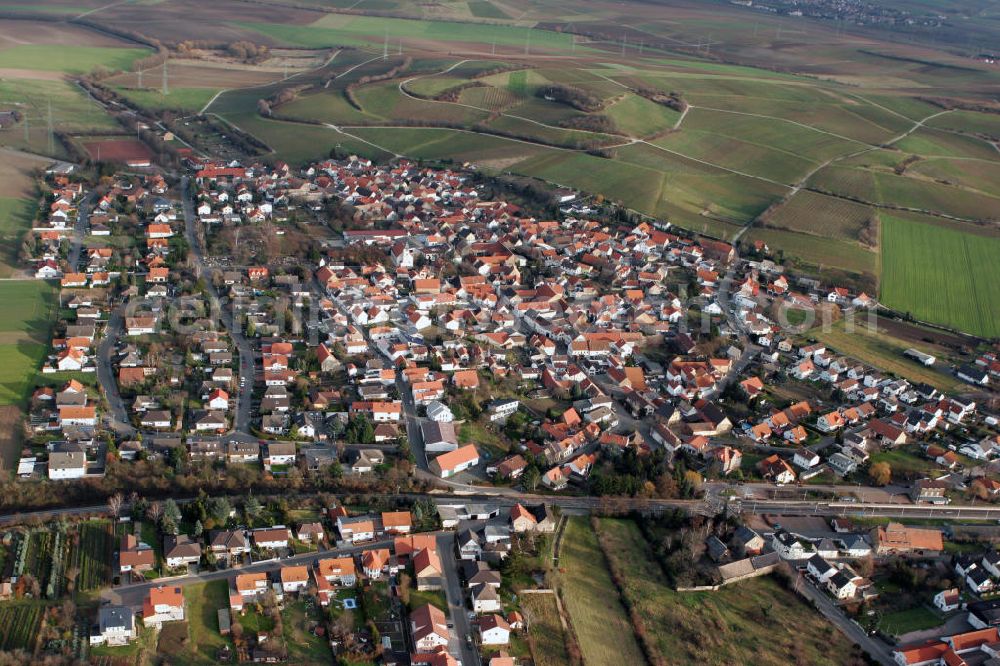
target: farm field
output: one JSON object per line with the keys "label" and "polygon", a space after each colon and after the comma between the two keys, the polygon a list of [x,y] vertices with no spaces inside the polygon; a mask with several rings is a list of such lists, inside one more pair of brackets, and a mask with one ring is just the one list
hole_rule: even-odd
{"label": "farm field", "polygon": [[[645,661],[634,635],[625,610],[620,601],[609,574],[595,534],[585,518],[573,517],[568,519],[561,543],[559,584],[563,601],[578,640],[585,663],[606,664],[624,663],[637,664]],[[613,643],[607,640],[607,636],[616,636]]]}
{"label": "farm field", "polygon": [[569,655],[566,646],[568,641],[559,616],[559,609],[556,605],[556,598],[554,594],[521,594],[521,608],[528,620],[528,643],[531,648],[531,655],[538,666],[561,666],[570,662]]}
{"label": "farm field", "polygon": [[111,523],[107,521],[94,521],[82,522],[78,529],[78,541],[74,547],[71,556],[71,563],[77,570],[76,589],[80,592],[91,592],[103,588],[112,582],[112,567],[113,553],[117,546]]}
{"label": "farm field", "polygon": [[14,102],[16,106],[28,120],[0,133],[0,141],[5,146],[64,158],[65,152],[57,140],[52,147],[55,152],[50,152],[47,125],[50,107],[54,127],[68,131],[96,130],[113,129],[117,127],[113,119],[108,115],[79,88],[69,82],[60,80],[22,79],[0,79],[0,99]]}
{"label": "farm field", "polygon": [[522,51],[530,39],[530,48],[540,51],[556,51],[569,50],[572,44],[571,35],[536,29],[525,29],[513,26],[466,23],[457,31],[453,22],[329,14],[306,26],[294,26],[271,23],[236,22],[241,27],[254,30],[287,44],[309,48],[336,46],[352,46],[381,45],[386,37],[394,44],[400,40],[432,40],[439,42],[480,45],[496,43],[501,49],[514,47]]}
{"label": "farm field", "polygon": [[[843,199],[832,197],[807,190],[800,190],[778,208],[763,216],[761,221],[768,227],[776,227],[798,232],[813,234],[823,237],[856,242],[861,231],[872,222],[877,231],[877,217],[874,208]],[[873,233],[873,241],[877,241],[877,233]]]}
{"label": "farm field", "polygon": [[953,186],[886,173],[846,167],[829,167],[817,173],[810,181],[810,185],[820,190],[862,201],[878,204],[903,207],[924,212],[946,215],[971,220],[1000,220],[1000,197],[991,196]]}
{"label": "farm field", "polygon": [[37,207],[34,200],[23,198],[0,197],[0,278],[10,278],[18,266],[18,254],[25,235],[30,231]]}
{"label": "farm field", "polygon": [[744,237],[747,241],[762,240],[768,244],[772,251],[781,250],[785,257],[794,257],[805,263],[822,269],[835,268],[868,275],[874,280],[878,267],[878,254],[864,248],[857,243],[827,238],[819,240],[815,235],[775,229],[754,228]]}
{"label": "farm field", "polygon": [[785,664],[791,654],[801,663],[830,666],[849,663],[854,655],[851,642],[842,639],[825,619],[770,575],[731,585],[714,592],[678,593],[669,586],[645,539],[633,521],[620,519],[600,519],[600,533],[624,577],[624,592],[639,615],[645,621],[652,643],[667,663],[701,663],[710,664],[750,663],[765,665]]}
{"label": "farm field", "polygon": [[952,130],[966,133],[990,136],[995,138],[1000,136],[1000,118],[994,114],[982,113],[970,111],[958,110],[933,119],[927,124],[931,127]]}
{"label": "farm field", "polygon": [[163,95],[161,90],[147,88],[141,89],[116,86],[112,89],[131,103],[146,109],[165,110],[177,110],[185,112],[198,112],[217,94],[218,89],[212,88],[185,88],[171,87],[167,95]]}
{"label": "farm field", "polygon": [[987,194],[1000,194],[1000,162],[990,162],[952,158],[931,158],[919,161],[908,167],[906,173],[911,176],[917,175],[947,184],[952,184],[975,190]]}
{"label": "farm field", "polygon": [[870,327],[866,318],[862,314],[856,321],[852,331],[848,331],[844,321],[835,322],[825,330],[820,326],[807,332],[806,338],[818,340],[837,352],[892,373],[916,383],[926,383],[947,392],[956,389],[959,383],[952,375],[921,364],[902,355],[907,348],[913,347],[938,357],[940,362],[943,349],[936,346],[910,341],[904,341],[891,335],[882,329]]}
{"label": "farm field", "polygon": [[38,632],[46,606],[37,602],[8,602],[0,606],[0,650],[12,650],[23,649],[29,653],[33,653]]}
{"label": "farm field", "polygon": [[134,138],[122,137],[103,137],[87,138],[80,141],[87,153],[94,159],[100,161],[110,161],[128,164],[139,163],[150,163],[153,158],[153,153],[145,144]]}
{"label": "farm field", "polygon": [[567,649],[567,638],[561,622],[554,594],[521,594],[520,605],[528,621],[528,641],[534,662],[539,666],[561,666],[571,662]]}
{"label": "farm field", "polygon": [[0,49],[0,68],[61,72],[69,74],[83,74],[99,67],[115,70],[126,69],[136,60],[150,54],[150,50],[134,48],[115,48],[67,45],[35,44],[25,44]]}
{"label": "farm field", "polygon": [[881,301],[889,307],[911,314],[917,319],[946,325],[987,337],[1000,336],[1000,301],[996,296],[1000,291],[1000,271],[994,270],[1000,263],[1000,239],[966,233],[957,229],[933,225],[882,214],[882,266]]}
{"label": "farm field", "polygon": [[48,333],[52,324],[50,313],[55,301],[55,290],[46,282],[33,280],[0,282],[0,302],[4,302],[6,316],[0,326],[0,405],[22,405],[27,398],[42,360],[48,348]]}

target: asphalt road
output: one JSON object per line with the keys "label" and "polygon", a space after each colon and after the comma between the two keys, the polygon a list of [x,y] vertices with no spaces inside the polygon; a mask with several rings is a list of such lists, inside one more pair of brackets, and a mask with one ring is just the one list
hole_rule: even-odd
{"label": "asphalt road", "polygon": [[[890,647],[878,639],[868,635],[861,627],[846,617],[843,612],[826,593],[818,589],[808,580],[803,576],[796,582],[796,589],[805,597],[810,600],[823,616],[832,623],[853,642],[883,666],[892,666],[896,664]],[[796,576],[799,572],[793,570],[792,575]]]}
{"label": "asphalt road", "polygon": [[122,399],[119,390],[113,364],[113,356],[118,342],[124,330],[123,306],[119,305],[112,310],[107,323],[103,331],[101,341],[98,347],[96,360],[98,380],[110,409],[110,424],[117,434],[124,436],[130,436],[135,433],[135,429],[130,425],[128,412]]}
{"label": "asphalt road", "polygon": [[479,666],[480,662],[478,650],[467,642],[466,637],[473,635],[465,601],[464,589],[461,584],[458,571],[459,566],[455,548],[455,532],[440,533],[437,539],[438,552],[442,563],[445,589],[448,605],[448,610],[453,626],[450,631],[449,653],[465,666]]}
{"label": "asphalt road", "polygon": [[141,607],[143,600],[150,589],[163,585],[184,587],[213,581],[234,579],[238,574],[277,570],[284,566],[297,565],[311,565],[316,559],[346,555],[353,555],[372,548],[386,548],[391,546],[393,539],[383,539],[347,548],[332,549],[300,554],[288,558],[260,561],[246,566],[159,579],[157,580],[119,586],[105,591],[102,595],[102,599],[112,604],[134,607]]}
{"label": "asphalt road", "polygon": [[71,271],[77,271],[79,267],[84,237],[89,226],[89,219],[93,204],[97,197],[96,191],[91,191],[81,202],[78,208],[78,214],[74,227],[74,231],[70,249],[68,255],[68,261]]}
{"label": "asphalt road", "polygon": [[224,307],[214,286],[211,271],[207,269],[203,249],[199,243],[196,229],[197,219],[188,176],[184,176],[181,182],[182,204],[185,221],[185,232],[190,254],[194,258],[196,275],[205,278],[207,290],[214,302],[219,305],[219,313],[222,325],[229,333],[238,351],[240,386],[238,390],[237,405],[233,426],[233,434],[250,437],[253,391],[255,379],[254,349],[240,327],[235,326],[231,309]]}

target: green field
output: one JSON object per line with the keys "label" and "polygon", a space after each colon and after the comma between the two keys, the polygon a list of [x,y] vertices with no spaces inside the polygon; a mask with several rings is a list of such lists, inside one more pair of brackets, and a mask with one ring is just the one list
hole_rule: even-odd
{"label": "green field", "polygon": [[602,519],[600,525],[602,537],[624,578],[625,594],[645,623],[652,643],[666,663],[785,665],[791,657],[797,663],[832,666],[847,663],[854,652],[851,642],[842,637],[823,617],[771,576],[760,577],[728,586],[714,592],[678,593],[668,585],[651,549],[634,522],[630,520]]}
{"label": "green field", "polygon": [[64,72],[68,74],[85,74],[97,68],[101,67],[114,71],[128,69],[134,61],[150,54],[148,49],[79,46],[73,45],[60,45],[24,44],[0,50],[0,68]]}
{"label": "green field", "polygon": [[253,23],[237,23],[242,27],[254,30],[290,45],[311,48],[320,48],[334,46],[351,46],[382,45],[386,37],[393,43],[408,39],[431,40],[438,42],[463,43],[479,45],[496,43],[498,47],[515,47],[523,50],[530,41],[530,48],[541,51],[569,51],[572,47],[571,35],[544,30],[522,28],[506,25],[491,25],[442,21],[387,18],[338,14],[329,14],[307,26]]}
{"label": "green field", "polygon": [[187,607],[186,611],[191,641],[189,658],[198,663],[215,663],[217,649],[227,645],[232,645],[231,641],[219,633],[217,610],[221,608],[228,608],[228,582],[223,580],[184,587],[184,594]]}
{"label": "green field", "polygon": [[859,273],[864,273],[874,276],[877,271],[878,254],[868,250],[857,243],[824,238],[819,239],[814,235],[783,230],[755,228],[744,237],[748,240],[764,240],[773,251],[782,250],[785,257],[795,257],[808,264],[822,268],[837,268]]}
{"label": "green field", "polygon": [[166,96],[162,94],[162,90],[128,88],[115,86],[114,90],[132,103],[144,108],[159,110],[167,109],[194,112],[200,110],[217,93],[219,89],[207,88],[171,88]]}
{"label": "green field", "polygon": [[[634,635],[625,610],[620,601],[607,569],[606,564],[595,534],[585,518],[575,517],[568,519],[562,539],[559,563],[560,570],[559,583],[563,602],[579,642],[585,663],[604,664],[638,664],[646,662]],[[606,640],[611,634],[616,638],[613,642]]]}
{"label": "green field", "polygon": [[49,135],[47,129],[50,110],[54,127],[68,131],[113,129],[118,127],[114,120],[107,114],[78,87],[67,81],[19,79],[0,79],[0,100],[11,102],[26,116],[27,120],[3,132],[0,141],[3,145],[38,153],[64,157],[64,150],[58,141],[53,141],[53,151],[49,150]]}
{"label": "green field", "polygon": [[890,635],[899,636],[911,632],[932,629],[945,623],[943,618],[927,606],[919,606],[882,615],[878,627],[884,632]]}
{"label": "green field", "polygon": [[971,220],[1000,220],[1000,198],[945,184],[878,171],[847,167],[829,167],[819,172],[810,180],[810,184],[823,191],[871,203],[903,207],[924,212],[948,215]]}
{"label": "green field", "polygon": [[55,291],[51,285],[42,281],[0,281],[0,302],[4,303],[6,315],[0,323],[0,405],[20,405],[25,402],[32,387],[40,365],[48,350],[48,334],[52,324],[52,312],[55,302]]}
{"label": "green field", "polygon": [[862,315],[855,323],[853,330],[848,331],[844,321],[838,321],[826,329],[819,327],[810,330],[807,335],[827,345],[837,352],[904,378],[916,383],[926,383],[946,392],[956,389],[960,383],[949,374],[921,364],[902,355],[906,349],[914,347],[936,356],[941,354],[940,350],[895,338],[882,331],[871,329]]}
{"label": "green field", "polygon": [[562,666],[571,662],[567,649],[567,641],[560,619],[555,594],[521,594],[520,604],[528,622],[529,643],[534,661],[538,666]]}
{"label": "green field", "polygon": [[25,234],[30,230],[36,209],[36,203],[29,199],[0,197],[0,278],[10,278],[18,264],[18,254]]}
{"label": "green field", "polygon": [[965,233],[959,230],[917,222],[882,214],[882,268],[881,299],[887,306],[912,315],[918,319],[953,327],[987,337],[1000,337],[1000,270],[1000,239]]}
{"label": "green field", "polygon": [[980,134],[995,137],[1000,137],[1000,115],[967,111],[954,111],[950,113],[933,119],[928,123],[931,127],[947,129],[974,134]]}

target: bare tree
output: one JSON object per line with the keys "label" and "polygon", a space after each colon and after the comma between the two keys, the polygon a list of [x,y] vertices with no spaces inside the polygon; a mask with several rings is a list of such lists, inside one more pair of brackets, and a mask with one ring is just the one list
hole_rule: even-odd
{"label": "bare tree", "polygon": [[107,503],[109,511],[116,521],[119,518],[124,501],[124,499],[121,493],[116,493],[108,498]]}
{"label": "bare tree", "polygon": [[153,523],[158,523],[160,519],[163,514],[163,510],[162,505],[158,502],[152,502],[149,507],[147,511],[147,516]]}

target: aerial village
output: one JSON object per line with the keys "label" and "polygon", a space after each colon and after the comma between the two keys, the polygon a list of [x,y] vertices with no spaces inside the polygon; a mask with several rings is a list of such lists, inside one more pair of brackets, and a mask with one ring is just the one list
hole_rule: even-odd
{"label": "aerial village", "polygon": [[[1000,375],[998,349],[973,345],[944,360],[915,347],[897,352],[903,373],[866,362],[814,337],[802,317],[862,327],[880,306],[871,295],[794,274],[760,241],[745,249],[675,229],[667,221],[609,218],[595,201],[557,191],[554,215],[542,216],[531,203],[485,197],[483,181],[468,172],[401,162],[386,166],[354,157],[294,170],[287,165],[196,162],[182,179],[120,173],[96,180],[60,166],[45,173],[45,205],[27,250],[37,279],[58,280],[58,315],[30,408],[17,474],[24,487],[57,494],[84,484],[122,484],[101,514],[112,520],[99,536],[89,522],[62,524],[44,547],[74,554],[48,571],[32,571],[38,529],[20,527],[5,534],[4,597],[60,599],[84,585],[102,598],[68,649],[95,650],[132,645],[187,622],[195,642],[219,661],[294,662],[305,644],[347,663],[507,665],[532,663],[532,618],[520,601],[549,588],[545,573],[568,520],[589,513],[650,515],[677,508],[689,514],[678,529],[699,535],[678,586],[713,589],[781,571],[833,624],[857,627],[876,659],[905,665],[977,663],[1000,656],[1000,533],[995,520],[960,526],[934,521],[931,511],[972,502],[986,508],[1000,499],[1000,434],[995,388]],[[898,632],[880,619],[914,606],[924,606],[941,631]],[[875,506],[911,506],[914,520],[879,520]],[[150,477],[191,481],[175,502]],[[300,646],[287,639],[282,624],[292,617],[310,633]],[[108,559],[106,573],[90,574],[80,558]],[[257,483],[272,490],[277,499],[244,492]],[[272,249],[296,238],[296,257]]]}

